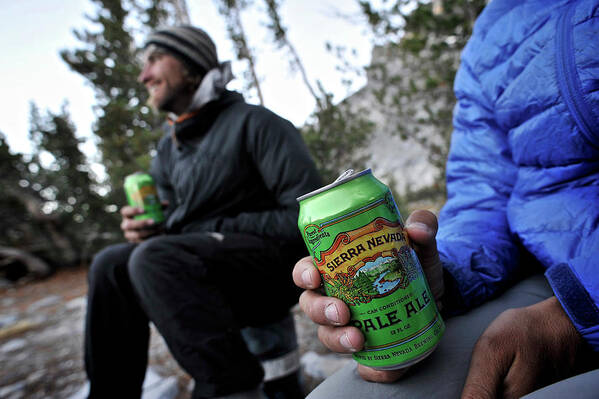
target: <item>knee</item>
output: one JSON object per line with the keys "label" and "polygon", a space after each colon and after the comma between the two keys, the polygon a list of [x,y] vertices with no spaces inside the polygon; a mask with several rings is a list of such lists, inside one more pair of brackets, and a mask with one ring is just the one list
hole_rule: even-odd
{"label": "knee", "polygon": [[133,251],[129,259],[127,267],[132,280],[136,281],[150,276],[164,265],[167,263],[165,258],[172,254],[172,249],[169,248],[167,236],[157,236],[146,240],[139,244]]}
{"label": "knee", "polygon": [[88,282],[90,287],[109,282],[114,281],[120,270],[125,268],[127,262],[127,258],[132,244],[117,244],[105,248],[99,252],[94,256],[88,272]]}

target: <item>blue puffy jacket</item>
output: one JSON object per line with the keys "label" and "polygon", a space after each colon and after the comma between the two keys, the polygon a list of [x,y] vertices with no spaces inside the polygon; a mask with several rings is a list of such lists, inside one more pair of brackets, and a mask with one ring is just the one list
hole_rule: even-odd
{"label": "blue puffy jacket", "polygon": [[492,0],[479,17],[472,36],[462,55],[462,63],[455,82],[455,90],[458,101],[454,113],[454,129],[447,169],[448,200],[441,213],[438,245],[445,268],[464,308],[470,308],[490,298],[537,264],[541,264],[554,292],[577,329],[596,351],[599,347],[599,0],[568,1],[564,0]]}

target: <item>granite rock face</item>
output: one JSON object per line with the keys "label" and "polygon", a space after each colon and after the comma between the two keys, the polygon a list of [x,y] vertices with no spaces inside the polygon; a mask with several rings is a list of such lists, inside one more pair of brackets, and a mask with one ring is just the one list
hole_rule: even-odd
{"label": "granite rock face", "polygon": [[[440,111],[451,111],[453,104],[453,96],[448,100],[447,96],[432,97],[418,92],[413,88],[426,83],[413,80],[413,69],[418,63],[418,59],[397,55],[397,50],[390,47],[375,46],[372,55],[371,67],[367,71],[367,81],[366,85],[343,101],[354,113],[374,123],[374,129],[363,148],[356,155],[365,157],[374,175],[401,195],[426,189],[440,182],[442,171],[432,163],[429,157],[431,146],[447,146],[435,125],[431,121],[431,114]],[[400,96],[399,93],[413,92],[410,96]],[[402,116],[397,112],[401,111],[407,114]],[[404,131],[398,130],[400,125]]]}

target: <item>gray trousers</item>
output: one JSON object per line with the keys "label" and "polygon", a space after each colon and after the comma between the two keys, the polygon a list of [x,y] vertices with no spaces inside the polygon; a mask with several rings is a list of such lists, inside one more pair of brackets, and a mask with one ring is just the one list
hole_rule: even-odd
{"label": "gray trousers", "polygon": [[[309,395],[308,399],[388,398],[399,399],[403,398],[416,399],[442,398],[444,399],[459,398],[467,375],[472,349],[478,338],[492,321],[502,312],[507,309],[528,306],[554,295],[543,275],[536,275],[519,283],[497,298],[463,315],[446,320],[446,332],[435,352],[412,369],[398,383],[386,384],[366,382],[357,374],[355,361],[349,364],[328,378]],[[560,382],[527,395],[526,399],[563,398],[574,393],[577,399],[599,398],[599,369]]]}

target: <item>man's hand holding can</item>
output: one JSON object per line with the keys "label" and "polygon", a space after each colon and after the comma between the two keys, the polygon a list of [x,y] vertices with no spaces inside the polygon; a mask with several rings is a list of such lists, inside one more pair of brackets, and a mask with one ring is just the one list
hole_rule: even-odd
{"label": "man's hand holding can", "polygon": [[135,243],[139,243],[148,238],[161,232],[161,226],[152,219],[144,219],[138,220],[134,219],[136,216],[144,213],[144,209],[139,207],[133,207],[128,205],[121,208],[120,212],[123,218],[120,227],[123,232],[126,239],[130,242]]}
{"label": "man's hand holding can", "polygon": [[[364,342],[364,336],[359,329],[348,324],[350,320],[350,312],[348,307],[342,300],[332,297],[324,296],[317,290],[321,284],[321,278],[318,270],[314,267],[311,257],[306,257],[297,262],[293,271],[293,278],[296,285],[306,290],[301,296],[299,302],[302,309],[311,320],[320,325],[318,331],[318,337],[323,344],[334,352],[343,353],[353,353],[362,349]],[[437,230],[437,220],[435,215],[427,211],[415,211],[406,221],[405,227],[414,249],[417,254],[433,295],[439,307],[441,298],[444,292],[442,269],[437,250],[435,237]],[[392,370],[378,370],[358,364],[358,373],[366,380],[376,382],[392,382],[397,380],[406,372],[407,368]]]}

